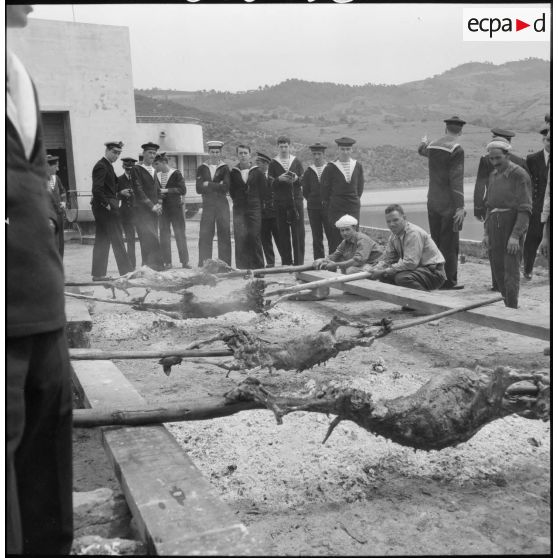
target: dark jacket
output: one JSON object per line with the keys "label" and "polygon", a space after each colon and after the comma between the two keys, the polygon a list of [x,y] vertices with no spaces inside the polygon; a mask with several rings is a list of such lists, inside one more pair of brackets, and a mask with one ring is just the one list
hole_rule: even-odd
{"label": "dark jacket", "polygon": [[[162,200],[163,210],[167,207],[175,207],[181,205],[182,201],[181,196],[186,195],[186,187],[184,179],[180,171],[172,168],[165,187],[169,192],[162,194]],[[156,174],[157,178],[160,184],[160,175]]]}
{"label": "dark jacket", "polygon": [[343,172],[334,162],[329,162],[323,171],[320,183],[320,194],[322,202],[322,206],[328,210],[328,219],[333,222],[347,213],[360,221],[360,198],[363,192],[364,187],[363,166],[358,162],[356,162],[352,173],[350,182],[347,181]]}
{"label": "dark jacket", "polygon": [[262,219],[274,219],[276,216],[276,212],[275,205],[273,197],[273,185],[274,179],[268,175],[266,177],[266,181],[263,200],[262,201]]}
{"label": "dark jacket", "polygon": [[[484,155],[480,159],[474,191],[474,216],[480,219],[484,219],[486,212],[486,197],[490,173],[495,169],[488,159],[488,155]],[[526,161],[521,157],[510,152],[509,158],[512,162],[527,170]]]}
{"label": "dark jacket", "polygon": [[526,161],[526,165],[531,179],[532,189],[532,211],[534,215],[540,216],[544,202],[544,198],[548,175],[548,169],[545,162],[543,149],[541,151],[528,155]]}
{"label": "dark jacket", "polygon": [[[118,177],[117,182],[117,196],[120,200],[120,211],[121,217],[125,220],[133,214],[133,210],[135,202],[135,196],[133,192],[132,180],[124,173]],[[131,196],[126,197],[122,195],[121,191],[127,189],[132,189]]]}
{"label": "dark jacket", "polygon": [[302,164],[296,157],[293,157],[288,170],[296,174],[296,178],[292,181],[278,180],[278,177],[286,172],[284,168],[277,158],[273,159],[270,163],[268,169],[268,176],[274,180],[272,184],[274,201],[277,206],[281,205],[289,207],[294,206],[294,201],[303,199],[300,179],[304,171]]}
{"label": "dark jacket", "polygon": [[230,178],[230,195],[233,202],[233,208],[238,209],[245,208],[249,209],[256,208],[261,208],[263,200],[265,196],[266,182],[265,175],[261,172],[257,166],[250,167],[247,182],[243,181],[240,170],[237,165],[231,169]]}
{"label": "dark jacket", "polygon": [[112,210],[118,210],[117,185],[117,178],[112,164],[104,157],[95,164],[92,173],[92,194],[91,205],[97,208],[101,207],[106,208],[109,204]]}
{"label": "dark jacket", "polygon": [[[210,169],[207,163],[204,163],[198,167],[196,178],[196,192],[202,196],[204,203],[209,202],[217,198],[226,196],[229,192],[230,184],[230,171],[226,163],[222,162],[217,167],[214,177],[212,180]],[[208,182],[208,186],[203,186],[203,182]]]}
{"label": "dark jacket", "polygon": [[53,188],[51,187],[50,182],[50,176],[48,182],[48,188],[52,201],[54,210],[59,216],[65,214],[64,210],[61,206],[62,202],[66,202],[67,195],[65,190],[60,179],[57,175],[53,175],[55,176],[55,184]]}
{"label": "dark jacket", "polygon": [[464,173],[464,152],[454,136],[447,135],[428,144],[421,144],[418,150],[420,154],[428,158],[429,164],[429,186],[427,198],[428,209],[444,215],[454,215],[456,208],[464,208],[464,195],[463,191]]}
{"label": "dark jacket", "polygon": [[135,207],[151,211],[154,205],[162,202],[160,190],[160,185],[156,173],[152,176],[142,165],[136,164],[131,170],[132,186],[135,198]]}
{"label": "dark jacket", "polygon": [[301,179],[302,193],[307,202],[307,209],[312,210],[318,210],[322,208],[322,202],[320,194],[320,179],[319,179],[314,165],[310,165],[305,171]]}
{"label": "dark jacket", "polygon": [[6,333],[8,337],[18,337],[58,330],[65,325],[64,302],[64,279],[62,261],[58,251],[52,226],[57,217],[47,190],[46,154],[44,149],[38,101],[35,94],[38,127],[34,146],[28,160],[19,135],[10,118],[6,118],[6,219],[6,310],[7,314]]}

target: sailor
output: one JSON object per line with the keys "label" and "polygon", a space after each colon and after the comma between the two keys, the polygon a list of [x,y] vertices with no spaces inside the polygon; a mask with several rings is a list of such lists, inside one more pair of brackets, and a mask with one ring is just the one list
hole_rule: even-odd
{"label": "sailor", "polygon": [[132,271],[132,266],[127,255],[122,238],[122,230],[119,218],[119,213],[117,193],[117,178],[113,166],[121,153],[123,145],[122,141],[110,141],[105,143],[105,154],[95,165],[92,172],[92,197],[91,202],[92,210],[95,221],[95,241],[92,259],[92,276],[94,281],[106,279],[109,251],[110,246],[112,246],[120,276]]}
{"label": "sailor", "polygon": [[279,152],[269,165],[268,173],[273,180],[273,196],[276,214],[277,226],[280,240],[278,248],[281,256],[282,265],[300,265],[304,262],[305,240],[304,207],[300,179],[303,173],[302,163],[291,152],[291,140],[286,136],[281,136],[276,140]]}
{"label": "sailor", "polygon": [[457,116],[443,120],[445,124],[445,135],[435,141],[429,142],[427,136],[423,137],[418,149],[419,154],[428,158],[429,164],[429,186],[427,198],[427,206],[430,234],[445,258],[446,281],[441,289],[460,289],[464,287],[457,284],[457,272],[459,245],[459,232],[462,228],[464,218],[466,214],[464,204],[463,184],[464,178],[464,150],[457,141],[466,122]]}
{"label": "sailor", "polygon": [[321,176],[321,187],[320,192],[323,207],[327,212],[334,248],[341,242],[342,238],[335,224],[338,219],[346,214],[352,215],[355,219],[360,220],[360,201],[364,188],[364,177],[362,165],[351,157],[355,140],[348,137],[343,137],[335,140],[338,147],[338,156],[336,160],[327,164]]}
{"label": "sailor", "polygon": [[332,253],[335,249],[326,210],[322,206],[320,194],[320,180],[324,169],[327,163],[325,155],[326,146],[318,142],[309,146],[314,163],[308,166],[303,175],[301,181],[303,196],[306,200],[308,217],[312,233],[313,241],[313,253],[314,259],[324,258],[325,254],[323,239],[325,233],[328,243],[328,253]]}
{"label": "sailor", "polygon": [[344,215],[334,224],[339,230],[342,240],[333,253],[326,257],[317,259],[313,263],[313,267],[317,269],[325,269],[331,271],[335,271],[339,268],[343,273],[350,274],[363,271],[363,267],[368,264],[372,265],[379,259],[383,252],[381,246],[364,233],[357,231],[358,222],[352,215]]}
{"label": "sailor", "polygon": [[135,200],[136,226],[140,243],[142,258],[142,265],[146,265],[158,271],[164,270],[158,234],[158,218],[162,212],[162,199],[159,184],[153,164],[159,145],[152,142],[147,142],[141,146],[143,151],[142,162],[134,165],[131,171],[132,185]]}
{"label": "sailor", "polygon": [[62,258],[64,254],[64,220],[66,204],[66,191],[57,173],[59,169],[59,157],[48,154],[46,157],[47,165],[47,171],[49,175],[48,184],[48,188],[57,217],[57,229],[56,233],[59,252]]}
{"label": "sailor", "polygon": [[171,237],[171,224],[182,268],[191,269],[186,238],[184,209],[181,197],[186,195],[186,187],[184,178],[178,170],[169,166],[169,160],[165,153],[158,153],[153,162],[153,166],[156,172],[162,199],[162,212],[159,218],[160,248],[164,269],[172,268]]}
{"label": "sailor", "polygon": [[261,269],[264,265],[264,259],[261,241],[261,214],[262,202],[265,195],[266,178],[256,165],[252,165],[251,158],[251,148],[247,145],[242,144],[237,146],[236,150],[239,161],[231,170],[230,196],[233,202],[233,224],[235,243],[235,263],[238,269]]}
{"label": "sailor", "polygon": [[231,265],[230,209],[227,197],[230,185],[230,169],[222,159],[222,149],[225,144],[221,141],[213,140],[206,143],[209,155],[209,160],[198,167],[196,178],[196,192],[202,196],[202,210],[199,233],[199,257],[198,266],[201,267],[206,259],[212,259],[212,248],[215,231],[217,232],[217,251],[219,259]]}
{"label": "sailor", "polygon": [[262,205],[262,215],[261,238],[262,246],[266,262],[266,268],[274,267],[275,263],[275,254],[273,246],[273,240],[278,248],[280,241],[277,224],[276,213],[273,196],[273,184],[274,180],[268,175],[268,167],[272,160],[270,157],[263,153],[257,151],[256,156],[256,163],[261,171],[266,176],[266,187]]}
{"label": "sailor", "polygon": [[121,160],[124,173],[117,178],[117,195],[120,200],[120,206],[119,210],[120,216],[120,220],[124,234],[127,254],[133,270],[136,266],[135,245],[136,230],[135,223],[134,198],[131,180],[131,170],[137,160],[131,157],[123,157]]}

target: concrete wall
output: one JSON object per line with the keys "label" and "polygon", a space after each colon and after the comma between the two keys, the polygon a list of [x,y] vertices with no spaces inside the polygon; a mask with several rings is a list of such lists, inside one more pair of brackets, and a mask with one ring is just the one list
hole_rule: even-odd
{"label": "concrete wall", "polygon": [[[75,189],[91,193],[91,171],[94,164],[104,153],[104,142],[114,139],[124,141],[124,155],[131,149],[136,154],[136,121],[129,35],[128,28],[122,27],[34,19],[30,19],[27,27],[20,30],[9,30],[7,34],[7,44],[25,64],[37,87],[42,111],[69,111],[72,151],[76,180]],[[89,198],[79,198],[80,208],[89,208]],[[121,165],[116,164],[117,173],[121,170]]]}
{"label": "concrete wall", "polygon": [[140,145],[148,141],[152,141],[161,146],[159,151],[198,155],[204,154],[203,134],[203,130],[201,125],[193,123],[172,123],[164,122],[150,123],[140,122],[136,124],[137,150],[137,154],[141,153]]}

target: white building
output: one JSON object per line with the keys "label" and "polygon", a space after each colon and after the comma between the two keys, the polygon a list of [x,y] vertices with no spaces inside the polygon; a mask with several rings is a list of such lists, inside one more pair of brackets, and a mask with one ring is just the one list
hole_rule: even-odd
{"label": "white building", "polygon": [[[27,28],[7,31],[7,44],[25,64],[38,90],[46,148],[49,153],[60,156],[60,176],[68,191],[77,192],[78,221],[92,220],[89,202],[91,193],[91,172],[94,164],[104,153],[104,142],[111,140],[124,141],[123,155],[138,157],[141,143],[153,141],[161,145],[161,150],[176,155],[177,168],[185,171],[188,182],[195,178],[195,168],[203,153],[202,127],[194,120],[187,122],[157,122],[158,117],[136,118],[129,34],[127,27],[44,20],[30,18]],[[116,174],[121,174],[122,167],[118,161],[115,165]],[[189,195],[193,189],[190,183]]]}

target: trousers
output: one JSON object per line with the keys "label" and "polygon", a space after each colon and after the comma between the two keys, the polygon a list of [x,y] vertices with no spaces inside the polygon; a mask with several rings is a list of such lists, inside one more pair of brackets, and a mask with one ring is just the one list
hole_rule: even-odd
{"label": "trousers", "polygon": [[140,244],[142,259],[142,265],[146,265],[156,270],[162,269],[163,260],[162,259],[158,234],[158,218],[156,214],[148,209],[141,207],[135,208],[136,222],[136,227]]}
{"label": "trousers", "polygon": [[491,267],[494,273],[498,289],[504,298],[505,305],[512,308],[517,308],[520,283],[520,270],[524,240],[522,236],[519,240],[520,250],[515,254],[509,254],[507,250],[507,244],[516,221],[517,211],[511,210],[509,211],[492,213],[487,216],[486,227],[488,238],[488,251]]}
{"label": "trousers", "polygon": [[445,261],[446,285],[453,286],[457,285],[457,274],[459,247],[459,231],[453,231],[453,214],[442,214],[428,209],[428,219],[431,236],[444,257]]}
{"label": "trousers", "polygon": [[72,479],[72,407],[71,370],[64,328],[57,331],[7,339],[6,346],[6,551],[10,554],[69,554],[73,536]]}
{"label": "trousers", "polygon": [[276,220],[279,239],[278,248],[282,261],[282,265],[300,265],[304,264],[305,238],[304,209],[302,200],[295,200],[296,213],[293,209],[280,204],[276,204]]}
{"label": "trousers", "polygon": [[389,283],[408,288],[425,291],[430,291],[438,289],[443,285],[446,280],[446,276],[442,264],[438,266],[418,267],[414,270],[401,271],[392,276],[381,279],[381,282]]}
{"label": "trousers", "polygon": [[[313,239],[313,254],[314,260],[317,259],[322,258],[334,252],[337,245],[334,246],[335,243],[327,215],[327,210],[323,209],[307,209],[308,217]],[[328,247],[328,251],[326,255],[324,248],[324,232],[327,239]]]}
{"label": "trousers", "polygon": [[277,224],[276,217],[270,217],[268,218],[262,218],[261,233],[261,241],[266,263],[267,266],[275,266],[275,254],[273,244],[273,240],[278,247],[280,242]]}
{"label": "trousers", "polygon": [[132,268],[125,249],[122,237],[122,230],[117,211],[113,210],[108,210],[104,207],[93,205],[92,210],[95,220],[95,242],[93,250],[91,276],[105,276],[107,272],[109,249],[111,245],[112,247],[120,276],[132,271]]}
{"label": "trousers", "polygon": [[528,274],[532,273],[537,253],[538,247],[542,239],[544,223],[541,222],[541,213],[534,212],[530,217],[529,226],[525,237],[523,253],[523,267],[524,273]]}
{"label": "trousers", "polygon": [[210,200],[204,200],[200,222],[199,237],[199,258],[198,267],[201,267],[206,259],[212,259],[212,253],[213,241],[216,231],[217,235],[217,248],[218,258],[231,266],[232,260],[231,236],[230,227],[230,210],[228,200],[224,195]]}
{"label": "trousers", "polygon": [[189,264],[189,256],[186,239],[184,210],[182,204],[170,205],[163,204],[163,212],[159,219],[160,242],[161,254],[163,263],[172,264],[171,247],[171,224],[173,230],[176,244],[178,249],[179,259],[182,264]]}

